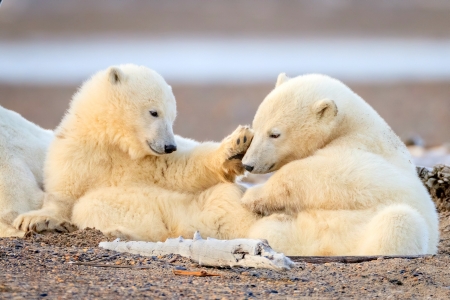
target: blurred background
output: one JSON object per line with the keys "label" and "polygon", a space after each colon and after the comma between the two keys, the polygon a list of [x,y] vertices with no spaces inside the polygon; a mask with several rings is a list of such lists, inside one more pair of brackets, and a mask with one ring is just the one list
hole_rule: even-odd
{"label": "blurred background", "polygon": [[3,0],[0,9],[0,105],[18,112],[28,119],[46,128],[52,129],[58,124],[78,86],[93,73],[110,65],[125,63],[143,64],[158,71],[172,87],[178,103],[178,115],[175,127],[175,133],[199,140],[220,140],[240,124],[250,124],[259,104],[274,86],[278,73],[285,72],[291,77],[306,73],[323,73],[339,78],[372,105],[403,140],[417,144],[411,148],[418,164],[429,165],[439,162],[450,164],[448,153],[450,136],[450,0],[397,0],[381,1],[359,0],[312,0],[308,1],[270,0],[185,1],[181,0],[83,0],[71,1],[49,0]]}

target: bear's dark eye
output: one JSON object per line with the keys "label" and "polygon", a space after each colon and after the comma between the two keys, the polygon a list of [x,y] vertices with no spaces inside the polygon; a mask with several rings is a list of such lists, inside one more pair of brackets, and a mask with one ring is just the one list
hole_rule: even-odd
{"label": "bear's dark eye", "polygon": [[272,134],[271,133],[270,138],[277,138],[281,135],[279,134]]}
{"label": "bear's dark eye", "polygon": [[158,117],[158,113],[155,111],[150,111],[150,114],[154,117]]}

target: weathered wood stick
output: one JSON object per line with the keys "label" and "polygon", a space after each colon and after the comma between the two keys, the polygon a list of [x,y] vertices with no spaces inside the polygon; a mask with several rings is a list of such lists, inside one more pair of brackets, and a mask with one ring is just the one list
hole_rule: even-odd
{"label": "weathered wood stick", "polygon": [[295,264],[282,253],[277,253],[270,247],[266,241],[249,239],[220,240],[209,238],[205,240],[201,238],[199,232],[195,232],[193,240],[180,238],[168,239],[164,242],[142,242],[138,241],[122,242],[118,240],[111,242],[100,242],[99,247],[120,252],[126,252],[148,256],[154,256],[170,254],[177,254],[191,259],[200,265],[222,267],[242,267],[263,268],[277,270],[286,270],[291,268]]}
{"label": "weathered wood stick", "polygon": [[392,259],[396,258],[407,259],[414,259],[428,257],[432,257],[432,255],[426,255],[404,256],[397,256],[392,256],[288,256],[292,261],[297,263],[300,262],[319,264],[335,262],[342,263],[359,263],[363,262],[376,260],[381,259]]}
{"label": "weathered wood stick", "polygon": [[450,166],[439,164],[432,168],[422,167],[417,167],[417,172],[419,177],[425,186],[428,190],[439,212],[446,211],[450,211]]}

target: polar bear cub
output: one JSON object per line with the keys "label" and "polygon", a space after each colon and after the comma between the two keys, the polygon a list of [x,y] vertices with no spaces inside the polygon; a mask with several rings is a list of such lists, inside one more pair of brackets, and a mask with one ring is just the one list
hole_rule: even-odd
{"label": "polar bear cub", "polygon": [[49,130],[45,130],[23,118],[23,117],[16,113],[0,106],[0,237],[13,236],[23,236],[24,232],[16,229],[12,226],[12,222],[19,214],[42,207],[43,199],[44,199],[43,182],[43,168],[45,156],[48,148],[53,138],[53,133]]}
{"label": "polar bear cub", "polygon": [[[143,66],[121,65],[101,71],[84,83],[72,100],[66,115],[55,131],[55,139],[50,146],[45,165],[45,177],[46,197],[42,209],[20,215],[14,222],[16,228],[26,231],[72,231],[71,222],[80,227],[95,227],[105,232],[134,239],[158,241],[171,236],[191,236],[197,229],[210,236],[228,238],[245,235],[255,216],[241,205],[242,188],[233,183],[236,176],[244,172],[240,159],[250,143],[253,135],[249,127],[239,127],[235,132],[220,143],[207,142],[201,143],[174,135],[172,128],[176,115],[176,103],[171,88],[159,74]],[[243,223],[235,222],[236,218],[243,219]]]}
{"label": "polar bear cub", "polygon": [[[338,80],[322,75],[306,75],[290,79],[280,73],[275,89],[267,96],[258,109],[253,122],[254,138],[242,162],[248,171],[255,173],[276,172],[265,184],[249,188],[243,196],[242,202],[253,211],[267,215],[273,214],[258,221],[249,233],[251,238],[266,238],[272,247],[289,255],[330,255],[413,254],[436,253],[438,241],[438,219],[434,204],[418,177],[410,156],[405,146],[380,116],[360,97]],[[273,213],[286,212],[290,218]]]}

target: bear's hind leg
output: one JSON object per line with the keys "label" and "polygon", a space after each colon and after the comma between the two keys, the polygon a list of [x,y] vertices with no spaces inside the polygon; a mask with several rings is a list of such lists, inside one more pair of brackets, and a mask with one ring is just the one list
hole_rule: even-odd
{"label": "bear's hind leg", "polygon": [[167,217],[161,213],[160,207],[163,201],[157,197],[163,198],[167,196],[162,189],[136,186],[127,188],[115,187],[104,188],[98,189],[85,195],[77,201],[73,208],[72,221],[81,229],[88,228],[95,228],[103,232],[104,234],[129,240],[158,241],[163,241],[170,235],[170,231],[167,225]]}
{"label": "bear's hind leg", "polygon": [[424,218],[416,210],[409,206],[404,204],[397,204],[388,206],[379,211],[368,224],[364,232],[359,251],[357,251],[358,255],[415,255],[426,254],[428,245],[429,232]]}

